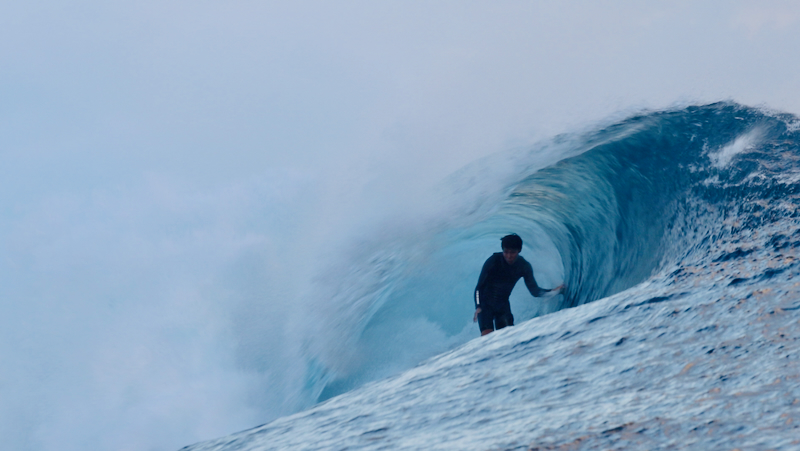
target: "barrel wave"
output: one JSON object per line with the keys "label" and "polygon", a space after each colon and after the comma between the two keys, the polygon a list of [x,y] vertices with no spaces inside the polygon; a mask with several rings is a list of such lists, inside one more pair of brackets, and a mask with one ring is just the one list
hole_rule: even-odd
{"label": "barrel wave", "polygon": [[[800,120],[792,115],[727,102],[640,114],[584,133],[560,136],[545,144],[498,154],[456,173],[441,186],[440,199],[421,219],[394,221],[348,248],[344,262],[319,277],[316,286],[330,296],[308,313],[320,323],[319,335],[303,344],[309,363],[303,389],[308,402],[327,400],[308,410],[233,436],[189,447],[193,450],[336,449],[341,447],[415,449],[589,449],[658,449],[674,447],[779,449],[799,445],[794,417],[800,417],[800,389],[795,382],[800,364],[797,336],[799,236]],[[523,251],[542,287],[566,282],[565,294],[547,300],[533,299],[519,286],[511,302],[518,324],[480,339],[472,318],[471,294],[481,262],[499,247],[499,237],[513,231],[523,236]]]}
{"label": "barrel wave", "polygon": [[434,207],[417,219],[402,218],[370,232],[342,252],[342,261],[316,280],[314,309],[307,314],[320,326],[320,333],[305,342],[308,364],[304,399],[322,401],[371,381],[394,374],[479,335],[473,323],[471,293],[484,258],[499,250],[499,237],[515,231],[526,241],[522,254],[533,263],[537,282],[547,288],[566,282],[567,292],[553,299],[535,300],[518,286],[511,300],[517,322],[602,299],[646,281],[667,287],[694,267],[708,268],[716,263],[746,256],[770,247],[793,246],[799,177],[798,120],[792,115],[726,102],[671,110],[642,113],[592,131],[561,136],[535,147],[499,153],[466,168],[443,182]]}

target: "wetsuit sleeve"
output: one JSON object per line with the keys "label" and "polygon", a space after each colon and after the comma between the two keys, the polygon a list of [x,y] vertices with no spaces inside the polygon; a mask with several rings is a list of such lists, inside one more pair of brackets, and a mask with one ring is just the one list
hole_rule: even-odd
{"label": "wetsuit sleeve", "polygon": [[481,302],[480,295],[481,291],[483,290],[494,262],[493,260],[494,256],[488,258],[484,264],[477,283],[474,294],[474,301],[476,310],[480,306]]}
{"label": "wetsuit sleeve", "polygon": [[534,277],[531,265],[526,262],[526,267],[523,274],[524,281],[530,293],[535,297],[539,297],[548,292],[553,290],[545,289],[539,287]]}

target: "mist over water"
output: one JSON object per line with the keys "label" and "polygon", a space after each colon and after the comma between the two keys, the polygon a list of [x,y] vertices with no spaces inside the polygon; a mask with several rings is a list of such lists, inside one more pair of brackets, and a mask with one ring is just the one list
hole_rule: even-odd
{"label": "mist over water", "polygon": [[[5,223],[2,296],[5,301],[0,330],[4,365],[0,371],[3,405],[0,426],[4,440],[20,449],[162,449],[239,430],[313,405],[317,400],[412,366],[422,359],[464,342],[474,335],[470,302],[476,267],[499,246],[496,232],[479,238],[480,247],[454,248],[439,233],[492,210],[477,204],[502,195],[510,172],[504,167],[515,152],[492,158],[500,167],[484,187],[472,184],[474,203],[463,193],[430,191],[430,199],[414,203],[371,205],[369,198],[343,211],[325,205],[342,191],[323,194],[325,178],[319,174],[276,171],[264,177],[205,189],[164,177],[150,176],[133,185],[51,196]],[[544,236],[525,236],[525,255],[531,256],[540,282],[547,287],[559,281],[557,253]],[[527,301],[513,300],[521,318],[535,316]],[[556,157],[552,152],[539,159],[544,166]],[[462,175],[443,185],[465,182]]]}
{"label": "mist over water", "polygon": [[[265,199],[273,209],[281,208],[281,199],[269,198],[272,186],[234,186],[215,192],[196,192],[153,178],[134,188],[93,192],[89,196],[67,195],[47,199],[46,205],[33,205],[24,217],[10,224],[4,248],[2,296],[6,301],[3,318],[3,436],[22,449],[118,449],[121,442],[133,449],[147,448],[148,443],[171,443],[176,434],[194,435],[234,428],[257,417],[260,408],[250,403],[249,387],[257,383],[257,375],[242,370],[235,354],[239,347],[233,312],[244,307],[247,297],[273,281],[263,279],[278,275],[264,271],[265,256],[278,253],[281,245],[257,229],[276,230],[262,210]],[[264,274],[253,281],[234,269],[250,265]]]}

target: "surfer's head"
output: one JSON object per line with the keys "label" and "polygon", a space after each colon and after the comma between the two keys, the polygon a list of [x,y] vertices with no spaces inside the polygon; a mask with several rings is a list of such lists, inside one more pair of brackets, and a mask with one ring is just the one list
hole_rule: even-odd
{"label": "surfer's head", "polygon": [[501,240],[501,244],[504,258],[508,264],[513,264],[515,261],[522,248],[522,239],[516,234],[509,234],[511,235],[504,236]]}
{"label": "surfer's head", "polygon": [[501,239],[501,245],[503,249],[510,249],[517,250],[517,253],[521,251],[523,243],[521,237],[514,233],[509,235],[505,236]]}

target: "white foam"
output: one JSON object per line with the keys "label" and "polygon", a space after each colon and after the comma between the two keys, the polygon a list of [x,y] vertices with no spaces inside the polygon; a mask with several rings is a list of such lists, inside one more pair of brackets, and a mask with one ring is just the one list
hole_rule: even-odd
{"label": "white foam", "polygon": [[764,132],[761,128],[755,128],[750,131],[738,137],[731,143],[725,146],[718,151],[709,154],[709,158],[713,166],[721,169],[726,167],[730,164],[734,157],[751,149],[762,139]]}

